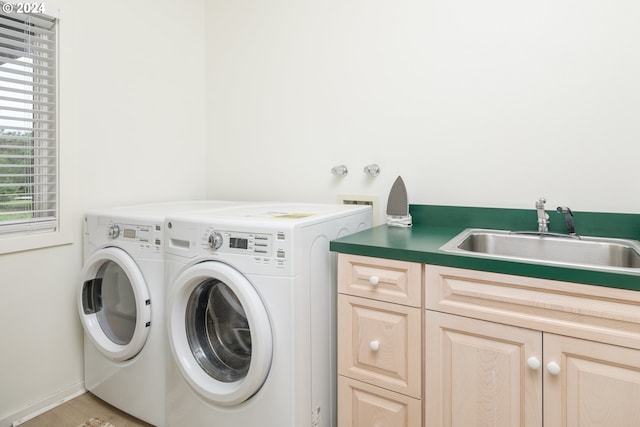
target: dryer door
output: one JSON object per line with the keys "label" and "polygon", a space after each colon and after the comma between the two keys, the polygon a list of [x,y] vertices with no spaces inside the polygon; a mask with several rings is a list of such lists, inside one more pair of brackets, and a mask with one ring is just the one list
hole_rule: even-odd
{"label": "dryer door", "polygon": [[260,389],[267,377],[271,365],[272,353],[272,333],[267,311],[255,288],[244,275],[228,265],[214,261],[206,261],[187,268],[171,285],[168,305],[169,339],[175,361],[186,381],[203,397],[213,403],[226,406],[239,404],[248,399]]}
{"label": "dryer door", "polygon": [[143,275],[135,262],[125,251],[112,247],[97,250],[85,263],[82,273],[82,284],[78,293],[78,305],[80,317],[86,334],[102,354],[115,361],[125,361],[137,355],[143,347],[149,334],[151,314],[149,293]]}

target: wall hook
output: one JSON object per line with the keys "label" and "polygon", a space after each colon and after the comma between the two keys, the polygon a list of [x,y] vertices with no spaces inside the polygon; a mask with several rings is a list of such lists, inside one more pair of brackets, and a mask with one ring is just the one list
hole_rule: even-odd
{"label": "wall hook", "polygon": [[366,166],[365,166],[363,170],[363,172],[367,175],[374,177],[378,176],[380,172],[380,167],[376,164],[370,164]]}
{"label": "wall hook", "polygon": [[332,174],[338,177],[345,177],[348,173],[348,168],[344,165],[337,165],[339,166],[334,166],[331,170]]}

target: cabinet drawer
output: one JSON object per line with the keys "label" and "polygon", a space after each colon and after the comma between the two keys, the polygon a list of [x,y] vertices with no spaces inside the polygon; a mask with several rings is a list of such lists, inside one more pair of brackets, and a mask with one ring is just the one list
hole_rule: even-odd
{"label": "cabinet drawer", "polygon": [[523,327],[537,330],[640,349],[640,292],[628,290],[534,278],[438,266],[426,265],[425,270],[425,305],[428,309]]}
{"label": "cabinet drawer", "polygon": [[338,291],[342,293],[418,307],[421,307],[422,283],[422,265],[417,263],[344,254],[338,254]]}
{"label": "cabinet drawer", "polygon": [[421,327],[422,309],[345,295],[338,295],[338,346],[340,350],[338,356],[338,372],[343,375],[401,393],[420,398],[421,394],[422,363]]}
{"label": "cabinet drawer", "polygon": [[417,399],[344,377],[339,375],[338,380],[338,427],[361,427],[382,426],[405,427],[416,427],[422,425],[421,414],[421,401]]}

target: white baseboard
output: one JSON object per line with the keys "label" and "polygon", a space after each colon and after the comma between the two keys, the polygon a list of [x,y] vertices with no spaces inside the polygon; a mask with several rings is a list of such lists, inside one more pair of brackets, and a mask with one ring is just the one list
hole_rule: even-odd
{"label": "white baseboard", "polygon": [[84,385],[84,381],[70,386],[42,400],[29,405],[23,409],[1,420],[0,421],[0,427],[15,427],[28,421],[86,392]]}

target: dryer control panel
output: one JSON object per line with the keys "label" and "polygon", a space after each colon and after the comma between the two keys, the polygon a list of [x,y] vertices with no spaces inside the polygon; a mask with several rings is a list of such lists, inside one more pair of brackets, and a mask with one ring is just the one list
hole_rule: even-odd
{"label": "dryer control panel", "polygon": [[159,224],[148,223],[146,224],[142,223],[122,222],[112,219],[107,219],[102,223],[106,230],[106,237],[109,242],[122,246],[128,250],[135,250],[141,253],[148,252],[161,253],[162,235],[162,226]]}
{"label": "dryer control panel", "polygon": [[97,215],[85,215],[84,226],[84,252],[85,258],[99,248],[110,246],[118,247],[126,251],[131,256],[140,257],[144,259],[160,259],[164,258],[163,249],[163,224],[155,221],[138,221],[127,218]]}

